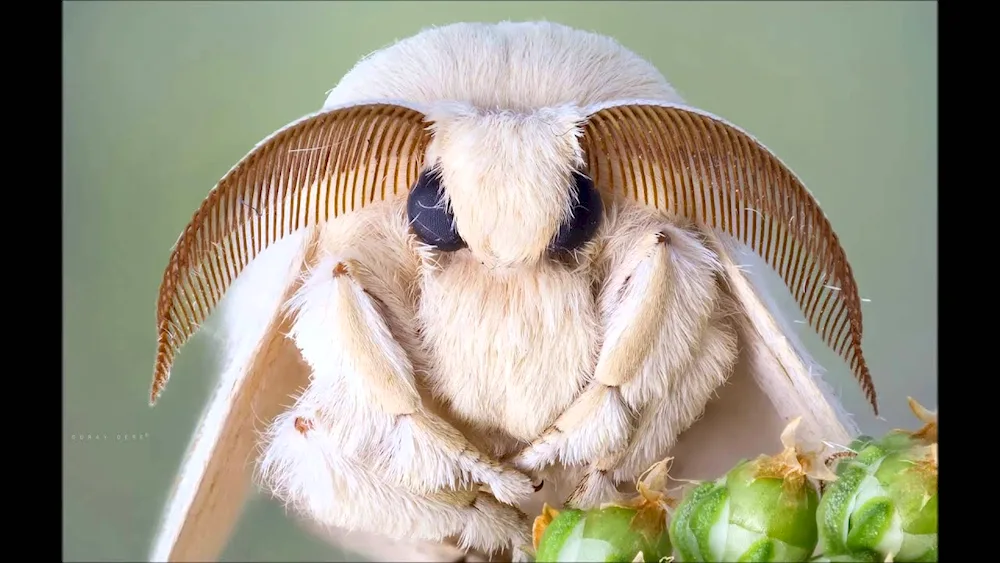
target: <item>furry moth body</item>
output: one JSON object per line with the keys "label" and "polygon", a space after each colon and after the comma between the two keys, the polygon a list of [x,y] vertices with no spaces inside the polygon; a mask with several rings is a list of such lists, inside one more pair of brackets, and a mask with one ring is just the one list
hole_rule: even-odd
{"label": "furry moth body", "polygon": [[[458,24],[426,31],[364,59],[331,92],[323,111],[289,125],[262,142],[215,187],[178,241],[165,274],[158,307],[159,344],[152,400],[160,394],[177,350],[225,295],[232,294],[226,324],[235,341],[231,364],[205,418],[213,423],[193,444],[153,555],[156,560],[214,557],[246,491],[235,483],[225,498],[208,485],[243,472],[238,453],[259,450],[258,479],[279,497],[322,526],[436,541],[457,538],[459,547],[520,557],[530,540],[530,521],[523,510],[538,478],[554,479],[566,493],[560,500],[583,508],[616,499],[619,487],[674,450],[679,438],[696,422],[743,361],[780,420],[812,411],[804,423],[815,438],[844,439],[847,424],[800,373],[803,361],[779,336],[773,322],[731,260],[730,236],[752,249],[786,280],[811,325],[848,361],[875,407],[875,396],[861,351],[861,301],[843,250],[817,204],[790,170],[748,134],[723,120],[685,105],[654,67],[608,38],[547,23]],[[258,440],[248,439],[241,429],[260,431]],[[242,419],[252,411],[262,428]],[[255,313],[238,312],[254,300]]]}

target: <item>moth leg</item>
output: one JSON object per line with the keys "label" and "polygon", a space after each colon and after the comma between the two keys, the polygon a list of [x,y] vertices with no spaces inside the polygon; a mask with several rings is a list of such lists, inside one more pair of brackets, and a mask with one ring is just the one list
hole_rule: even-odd
{"label": "moth leg", "polygon": [[[345,451],[343,437],[355,427],[346,417],[332,416],[308,405],[315,402],[307,391],[299,400],[294,408],[279,416],[269,430],[259,474],[276,496],[322,525],[344,529],[379,534],[399,539],[421,539],[435,541],[457,538],[460,548],[477,550],[490,554],[513,548],[516,554],[529,544],[529,519],[517,508],[500,502],[490,493],[470,483],[433,489],[400,484],[369,458],[354,451]],[[423,468],[414,462],[413,471],[435,470],[441,468]]]}
{"label": "moth leg", "polygon": [[[610,214],[603,248],[597,259],[596,274],[602,281],[598,299],[605,332],[592,383],[551,429],[517,457],[515,463],[522,468],[535,470],[557,461],[568,465],[589,464],[584,480],[595,493],[570,497],[581,501],[614,494],[615,481],[606,469],[628,449],[644,426],[648,408],[661,405],[669,412],[671,440],[696,419],[716,387],[729,374],[723,370],[722,380],[692,368],[695,358],[709,327],[719,299],[717,256],[703,244],[697,232],[642,211],[628,209]],[[612,440],[581,440],[578,436],[603,436]],[[605,404],[594,402],[593,395],[604,395]],[[614,398],[615,409],[607,408]]]}
{"label": "moth leg", "polygon": [[[426,407],[418,390],[413,361],[420,354],[400,323],[389,324],[400,316],[390,309],[402,301],[373,280],[388,273],[367,267],[358,259],[330,256],[319,261],[290,304],[296,316],[290,335],[313,372],[309,384],[292,409],[277,418],[266,437],[260,475],[278,496],[301,509],[320,523],[357,530],[440,541],[456,534],[464,546],[489,552],[527,542],[527,520],[517,508],[502,503],[516,503],[534,492],[529,477],[492,460],[475,449],[462,434]],[[366,281],[379,288],[384,298],[369,290]]]}
{"label": "moth leg", "polygon": [[[728,299],[723,299],[713,315],[700,343],[695,357],[686,367],[672,373],[657,374],[646,371],[639,377],[622,386],[622,393],[629,407],[638,413],[635,427],[627,447],[592,462],[576,488],[566,502],[573,506],[590,507],[619,498],[618,487],[620,483],[633,483],[650,466],[664,458],[676,443],[679,435],[693,424],[701,415],[718,388],[724,384],[733,370],[737,359],[737,333],[731,321]],[[659,347],[653,354],[669,354],[669,347]]]}

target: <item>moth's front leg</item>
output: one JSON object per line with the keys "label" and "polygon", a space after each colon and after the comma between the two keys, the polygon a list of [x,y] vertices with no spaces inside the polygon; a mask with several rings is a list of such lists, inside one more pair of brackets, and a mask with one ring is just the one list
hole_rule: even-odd
{"label": "moth's front leg", "polygon": [[[725,322],[726,311],[717,276],[718,266],[715,254],[702,243],[696,232],[639,210],[627,209],[609,215],[602,250],[597,260],[597,274],[602,281],[599,299],[604,335],[592,384],[549,431],[518,456],[516,465],[533,471],[556,461],[572,465],[583,463],[589,466],[583,480],[568,502],[577,506],[590,506],[614,499],[618,482],[632,479],[671,448],[678,434],[690,426],[702,411],[713,393],[727,379],[736,356],[734,332]],[[605,397],[603,404],[593,400],[596,395]]]}
{"label": "moth's front leg", "polygon": [[402,297],[386,293],[382,284],[382,299],[365,285],[365,279],[378,286],[376,276],[392,274],[369,269],[359,261],[341,257],[329,257],[316,264],[292,304],[296,318],[291,335],[313,372],[310,383],[289,411],[278,417],[270,429],[261,466],[261,475],[279,497],[293,504],[322,524],[395,536],[439,540],[458,535],[461,546],[491,552],[526,543],[528,526],[524,515],[512,505],[534,492],[528,476],[499,464],[477,451],[460,432],[424,406],[414,374],[413,357],[419,353],[410,339],[410,351],[396,338],[389,320]]}
{"label": "moth's front leg", "polygon": [[[566,503],[586,508],[616,499],[619,484],[633,482],[654,463],[663,459],[676,443],[678,437],[700,417],[710,399],[733,371],[737,356],[737,337],[730,318],[731,312],[728,300],[724,298],[712,316],[687,366],[677,371],[657,374],[646,372],[623,386],[622,391],[626,403],[637,413],[635,426],[626,446],[591,462],[578,485]],[[668,346],[662,345],[650,354],[654,361],[675,352]]]}

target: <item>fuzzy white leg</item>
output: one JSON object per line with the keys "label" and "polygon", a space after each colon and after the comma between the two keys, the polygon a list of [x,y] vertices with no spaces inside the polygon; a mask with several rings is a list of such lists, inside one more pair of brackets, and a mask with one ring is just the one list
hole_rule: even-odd
{"label": "fuzzy white leg", "polygon": [[641,412],[637,426],[627,449],[617,455],[596,464],[600,469],[613,472],[613,480],[618,483],[634,480],[653,464],[663,459],[677,442],[677,438],[702,416],[707,405],[732,374],[738,357],[737,334],[725,311],[721,309],[707,329],[697,356],[690,368],[670,380],[665,395],[658,400],[642,403],[643,399],[637,389],[626,387],[623,391],[627,402]]}
{"label": "fuzzy white leg", "polygon": [[639,378],[638,391],[647,400],[662,393],[668,374],[686,367],[708,322],[717,293],[715,274],[718,268],[716,257],[701,244],[696,234],[663,221],[634,216],[612,218],[608,246],[599,261],[603,261],[600,273],[605,276],[600,302],[605,334],[592,383],[551,428],[514,459],[516,466],[535,471],[557,461],[567,464],[589,463],[625,449],[634,430],[636,409],[623,398],[622,387]]}
{"label": "fuzzy white leg", "polygon": [[345,396],[330,396],[330,408],[337,407],[353,410],[358,403],[374,406],[376,411],[391,415],[413,413],[420,401],[413,375],[413,367],[406,352],[395,338],[378,305],[366,291],[358,278],[362,266],[356,260],[327,257],[317,263],[289,305],[296,318],[291,335],[303,357],[313,370],[312,384],[322,389],[343,382],[351,391]]}
{"label": "fuzzy white leg", "polygon": [[[558,461],[568,465],[575,465],[588,462],[596,457],[607,455],[625,445],[632,428],[632,416],[623,401],[618,388],[593,382],[541,437],[537,439],[523,452],[514,459],[515,466],[536,471]],[[601,424],[593,424],[593,420],[600,420]]]}
{"label": "fuzzy white leg", "polygon": [[519,511],[503,504],[489,494],[479,493],[466,512],[468,519],[459,537],[459,546],[466,549],[475,548],[491,554],[504,549],[511,549],[514,556],[523,553],[523,548],[530,546],[529,522],[528,517]]}
{"label": "fuzzy white leg", "polygon": [[496,549],[501,537],[506,545],[517,543],[528,524],[502,526],[523,516],[514,507],[478,509],[471,505],[479,484],[486,484],[497,497],[512,504],[532,494],[530,477],[494,462],[473,448],[458,431],[423,407],[416,389],[410,357],[393,335],[381,301],[363,287],[359,279],[366,271],[362,264],[348,259],[329,258],[319,261],[291,303],[296,315],[291,335],[313,372],[310,383],[291,409],[276,420],[265,438],[260,475],[278,496],[325,525],[440,541],[488,518],[500,519],[495,535],[474,534],[485,543],[473,547],[487,551]]}
{"label": "fuzzy white leg", "polygon": [[510,467],[506,467],[488,457],[469,444],[463,435],[445,421],[421,409],[417,413],[400,418],[397,427],[390,437],[391,446],[381,450],[374,466],[392,481],[414,491],[430,493],[444,488],[461,488],[482,484],[487,486],[498,500],[508,504],[516,504],[534,492],[530,477]]}
{"label": "fuzzy white leg", "polygon": [[636,427],[627,447],[616,453],[594,462],[567,501],[572,506],[587,508],[620,499],[619,484],[633,482],[653,464],[667,456],[680,434],[686,430],[700,417],[708,403],[732,373],[737,357],[737,336],[734,328],[727,319],[725,310],[720,308],[707,328],[697,356],[688,369],[671,377],[662,396],[650,402],[635,381],[624,385],[622,391],[627,403],[639,412]]}
{"label": "fuzzy white leg", "polygon": [[462,537],[462,546],[490,553],[523,545],[527,537],[529,526],[528,518],[517,508],[503,504],[490,495],[477,491],[474,485],[428,491],[424,488],[416,491],[394,482],[359,458],[339,452],[339,432],[329,426],[328,419],[303,417],[309,410],[301,405],[277,418],[269,433],[261,473],[276,495],[294,508],[300,510],[322,525],[381,534],[399,539],[414,538],[437,541],[454,536]]}

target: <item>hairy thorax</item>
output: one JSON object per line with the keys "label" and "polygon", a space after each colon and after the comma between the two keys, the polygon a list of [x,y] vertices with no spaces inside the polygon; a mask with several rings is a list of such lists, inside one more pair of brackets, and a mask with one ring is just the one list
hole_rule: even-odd
{"label": "hairy thorax", "polygon": [[428,382],[434,394],[443,401],[454,417],[481,433],[504,432],[518,441],[529,441],[539,436],[572,401],[592,373],[597,349],[598,317],[589,275],[553,261],[499,271],[489,271],[465,249],[447,258],[440,268],[424,275],[419,315],[425,345],[430,351]]}

